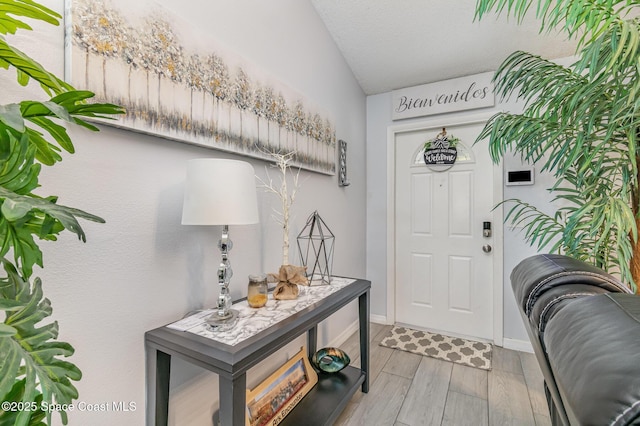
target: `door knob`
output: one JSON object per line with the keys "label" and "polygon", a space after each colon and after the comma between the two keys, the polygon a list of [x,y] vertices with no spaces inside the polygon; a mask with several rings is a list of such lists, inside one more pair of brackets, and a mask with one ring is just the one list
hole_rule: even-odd
{"label": "door knob", "polygon": [[492,246],[487,244],[482,247],[482,250],[486,253],[490,253],[492,250]]}

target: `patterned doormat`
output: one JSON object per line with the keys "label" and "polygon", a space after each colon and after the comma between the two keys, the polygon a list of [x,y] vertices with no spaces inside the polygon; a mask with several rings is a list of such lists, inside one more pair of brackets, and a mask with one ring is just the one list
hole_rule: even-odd
{"label": "patterned doormat", "polygon": [[492,344],[479,342],[422,331],[413,330],[405,327],[394,326],[390,332],[383,339],[380,343],[381,346],[402,350],[418,354],[461,364],[481,369],[487,370],[491,370]]}

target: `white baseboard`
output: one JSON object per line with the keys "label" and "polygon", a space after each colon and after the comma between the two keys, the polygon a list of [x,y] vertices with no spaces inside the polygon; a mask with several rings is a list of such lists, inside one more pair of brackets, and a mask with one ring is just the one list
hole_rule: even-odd
{"label": "white baseboard", "polygon": [[386,316],[381,315],[371,314],[370,317],[370,321],[377,324],[388,325],[392,324],[390,323],[389,323]]}
{"label": "white baseboard", "polygon": [[328,347],[339,347],[344,344],[345,341],[354,333],[359,330],[359,320],[357,320],[352,323],[341,333],[329,342]]}
{"label": "white baseboard", "polygon": [[515,350],[525,352],[534,353],[533,348],[529,340],[520,340],[516,339],[504,338],[503,341],[503,347],[507,349]]}
{"label": "white baseboard", "polygon": [[[348,326],[345,330],[329,342],[328,346],[339,347],[348,339],[351,335],[359,330],[359,320],[356,320]],[[370,315],[370,321],[377,324],[388,325],[386,316],[378,315]]]}

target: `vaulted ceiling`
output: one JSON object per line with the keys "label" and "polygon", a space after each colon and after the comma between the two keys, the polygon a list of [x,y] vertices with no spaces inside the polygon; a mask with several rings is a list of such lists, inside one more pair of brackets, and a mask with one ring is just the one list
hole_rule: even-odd
{"label": "vaulted ceiling", "polygon": [[491,14],[486,16],[480,21],[474,20],[475,0],[311,0],[352,70],[365,93],[369,95],[406,87],[495,70],[510,53],[516,50],[523,50],[551,59],[569,56],[575,54],[575,43],[567,41],[563,34],[539,34],[540,23],[532,16],[520,25],[512,18]]}

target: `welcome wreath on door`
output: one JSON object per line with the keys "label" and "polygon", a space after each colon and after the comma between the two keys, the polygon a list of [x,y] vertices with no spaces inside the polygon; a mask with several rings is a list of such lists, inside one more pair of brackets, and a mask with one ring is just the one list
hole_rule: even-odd
{"label": "welcome wreath on door", "polygon": [[452,135],[447,135],[446,128],[443,127],[442,132],[438,134],[435,138],[427,141],[424,145],[424,162],[431,170],[440,172],[445,171],[452,167],[457,158],[457,145],[460,140]]}

